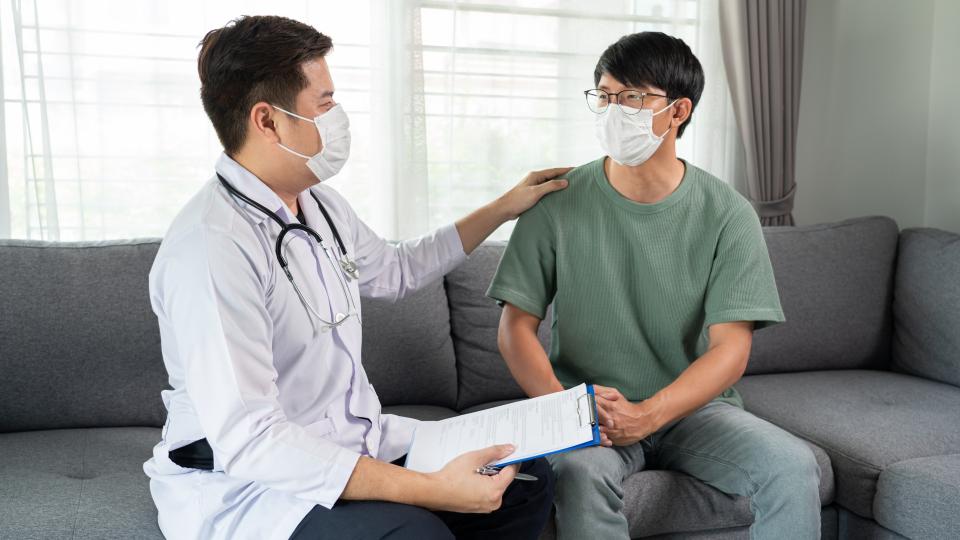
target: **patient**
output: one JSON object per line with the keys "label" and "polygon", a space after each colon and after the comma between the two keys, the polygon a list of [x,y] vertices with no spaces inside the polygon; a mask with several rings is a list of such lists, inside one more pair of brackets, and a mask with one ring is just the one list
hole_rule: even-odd
{"label": "patient", "polygon": [[[629,538],[628,523],[623,511],[623,478],[648,467],[683,472],[726,493],[748,496],[754,516],[751,538],[818,538],[820,533],[819,468],[810,449],[793,435],[743,410],[741,399],[732,385],[742,376],[748,361],[753,331],[784,320],[760,222],[751,204],[727,184],[676,156],[675,144],[690,121],[705,83],[700,63],[683,41],[661,33],[646,32],[623,37],[602,54],[594,72],[595,89],[586,91],[587,105],[596,115],[595,133],[606,155],[568,173],[569,188],[546,197],[520,218],[487,295],[504,303],[499,332],[499,347],[514,377],[529,396],[542,395],[586,382],[595,384],[603,445],[549,457],[557,479],[556,514],[559,538]],[[552,346],[548,356],[537,339],[536,329],[553,302]]]}

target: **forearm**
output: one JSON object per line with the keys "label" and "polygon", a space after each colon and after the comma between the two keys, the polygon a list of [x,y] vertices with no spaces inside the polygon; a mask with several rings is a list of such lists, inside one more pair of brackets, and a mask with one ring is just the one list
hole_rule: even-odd
{"label": "forearm", "polygon": [[500,198],[478,209],[456,222],[456,227],[460,237],[464,252],[469,254],[502,224],[511,218]]}
{"label": "forearm", "polygon": [[684,417],[699,409],[729,388],[740,379],[744,371],[749,350],[745,353],[742,348],[734,347],[717,346],[710,349],[695,361],[673,382],[642,403],[646,405],[654,416],[658,428]]}
{"label": "forearm", "polygon": [[360,458],[341,496],[342,500],[373,500],[399,503],[424,507],[433,507],[439,486],[435,486],[428,475],[364,456]]}
{"label": "forearm", "polygon": [[[505,312],[498,335],[498,343],[500,350],[513,377],[529,397],[536,397],[565,389],[556,377],[549,359],[537,337],[536,328],[539,320],[524,323],[514,320]],[[517,310],[519,309],[508,305],[505,310]]]}

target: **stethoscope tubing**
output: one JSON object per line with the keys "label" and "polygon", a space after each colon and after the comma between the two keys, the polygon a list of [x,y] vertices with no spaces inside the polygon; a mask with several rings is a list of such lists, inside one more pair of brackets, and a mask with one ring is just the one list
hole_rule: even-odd
{"label": "stethoscope tubing", "polygon": [[341,237],[329,214],[315,193],[309,192],[317,204],[334,237],[337,246],[342,254],[340,264],[335,264],[319,233],[307,225],[300,223],[287,223],[275,213],[234,187],[218,172],[217,177],[228,193],[246,203],[273,220],[282,228],[275,243],[275,253],[282,270],[290,282],[305,309],[324,324],[326,329],[341,326],[350,316],[345,316],[341,319],[327,322],[308,302],[294,280],[290,271],[288,262],[282,251],[283,239],[288,232],[295,230],[300,230],[314,238],[328,260],[335,270],[340,267],[340,271],[335,271],[336,277],[347,298],[349,307],[353,309],[354,313],[359,318],[355,303],[345,279],[340,273],[348,271],[347,266],[356,266],[348,259],[346,249]]}

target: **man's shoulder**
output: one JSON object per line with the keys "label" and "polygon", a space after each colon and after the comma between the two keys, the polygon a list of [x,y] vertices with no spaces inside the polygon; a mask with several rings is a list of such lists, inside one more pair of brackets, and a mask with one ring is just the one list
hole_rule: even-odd
{"label": "man's shoulder", "polygon": [[729,183],[719,178],[707,171],[695,165],[685,162],[688,169],[687,173],[694,183],[700,195],[698,199],[704,207],[704,216],[712,214],[722,221],[728,219],[732,216],[742,212],[745,207],[751,207],[750,202]]}
{"label": "man's shoulder", "polygon": [[593,161],[575,167],[561,177],[569,181],[566,188],[547,195],[540,200],[537,205],[552,216],[563,210],[568,210],[565,206],[573,204],[581,204],[584,200],[583,194],[595,186],[597,174],[603,174],[603,157]]}

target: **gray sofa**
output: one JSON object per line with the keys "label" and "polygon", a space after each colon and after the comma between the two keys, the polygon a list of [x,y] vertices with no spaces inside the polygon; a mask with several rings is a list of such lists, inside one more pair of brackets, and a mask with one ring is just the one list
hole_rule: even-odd
{"label": "gray sofa", "polygon": [[[749,410],[800,436],[812,446],[820,464],[823,538],[960,538],[960,236],[929,229],[899,230],[892,220],[874,217],[816,226],[765,230],[788,323],[757,332],[747,376],[738,385]],[[155,512],[141,467],[159,437],[165,414],[159,396],[166,383],[156,322],[149,308],[146,276],[159,244],[150,241],[62,244],[0,241],[0,538],[159,538]],[[364,301],[364,363],[387,411],[425,419],[439,419],[523,396],[498,355],[495,339],[499,308],[483,295],[501,254],[502,244],[486,244],[442,281],[394,305]],[[626,508],[633,536],[664,538],[747,538],[751,517],[747,498],[725,495],[683,474],[652,470],[626,478]],[[546,321],[540,338],[550,339]]]}

